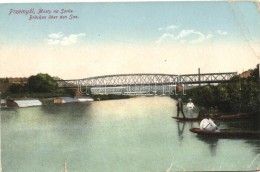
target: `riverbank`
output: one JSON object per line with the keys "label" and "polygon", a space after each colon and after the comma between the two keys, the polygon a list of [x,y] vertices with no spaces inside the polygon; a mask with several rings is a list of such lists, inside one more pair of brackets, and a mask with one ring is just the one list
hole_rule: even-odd
{"label": "riverbank", "polygon": [[[20,102],[22,101],[30,106],[48,105],[57,104],[77,103],[81,103],[95,101],[113,100],[120,99],[126,99],[131,97],[128,95],[116,95],[112,94],[106,95],[101,95],[81,96],[75,96],[77,97],[65,96],[50,97],[44,98],[47,96],[45,95],[50,95],[49,93],[47,94],[40,94],[39,98],[38,96],[37,98],[37,94],[30,94],[30,96],[20,96],[20,97],[16,95],[15,97],[9,97],[9,96],[5,99],[1,99],[1,100],[0,104],[2,108],[19,107],[18,101]],[[36,101],[40,101],[36,104],[34,102]]]}
{"label": "riverbank", "polygon": [[217,85],[203,85],[195,87],[191,89],[187,89],[185,95],[172,96],[175,99],[182,98],[184,103],[187,102],[190,97],[195,105],[201,107],[200,110],[204,113],[209,113],[213,112],[218,111],[222,113],[258,113],[259,115],[260,109],[260,81],[258,68],[254,69],[248,70],[247,75],[240,74],[232,77],[228,83],[221,83]]}

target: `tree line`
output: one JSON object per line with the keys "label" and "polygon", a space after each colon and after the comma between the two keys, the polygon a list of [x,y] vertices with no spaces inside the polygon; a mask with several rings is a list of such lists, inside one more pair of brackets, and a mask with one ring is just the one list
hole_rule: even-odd
{"label": "tree line", "polygon": [[51,97],[70,96],[75,96],[75,90],[58,88],[58,84],[56,80],[48,74],[42,73],[38,73],[40,74],[30,76],[28,79],[27,83],[15,83],[11,84],[7,92],[3,94],[3,97],[10,98],[24,98],[28,97],[33,98],[47,98]]}
{"label": "tree line", "polygon": [[30,76],[28,79],[28,82],[25,84],[16,83],[12,84],[9,88],[9,91],[12,93],[23,93],[27,92],[38,93],[44,93],[53,92],[57,90],[58,86],[57,82],[51,76],[47,74],[42,73],[38,73],[40,74]]}
{"label": "tree line", "polygon": [[209,85],[196,87],[192,89],[186,91],[187,98],[192,98],[195,103],[199,106],[208,110],[213,107],[217,109],[222,112],[236,112],[234,113],[241,112],[259,112],[260,104],[260,89],[259,74],[258,67],[250,72],[250,75],[247,77],[240,77],[239,75],[232,77],[229,83],[224,83],[216,85]]}

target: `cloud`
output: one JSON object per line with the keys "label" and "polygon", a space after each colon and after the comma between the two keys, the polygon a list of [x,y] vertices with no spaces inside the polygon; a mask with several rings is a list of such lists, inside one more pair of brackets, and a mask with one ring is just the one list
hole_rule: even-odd
{"label": "cloud", "polygon": [[48,35],[49,38],[52,39],[58,39],[62,37],[63,37],[63,36],[62,32],[57,32],[59,33],[53,33]]}
{"label": "cloud", "polygon": [[157,29],[160,31],[173,31],[177,29],[178,28],[180,27],[177,25],[170,25],[166,27],[161,27]]}
{"label": "cloud", "polygon": [[175,25],[171,25],[167,27],[166,26],[166,30],[174,30],[178,28],[180,26]]}
{"label": "cloud", "polygon": [[213,32],[204,33],[200,31],[192,29],[182,29],[181,31],[178,25],[168,25],[170,26],[162,27],[158,28],[159,31],[163,31],[164,33],[163,32],[159,38],[158,38],[156,42],[157,44],[166,43],[176,43],[187,44],[202,43],[212,39],[215,37],[220,36],[224,36],[228,34],[228,32],[220,30],[212,31]]}
{"label": "cloud", "polygon": [[215,32],[220,35],[227,35],[228,33],[229,32],[218,30]]}
{"label": "cloud", "polygon": [[210,33],[208,34],[204,34],[201,32],[190,29],[186,29],[188,30],[181,30],[178,34],[166,33],[162,34],[156,42],[159,44],[164,42],[168,42],[185,43],[200,43],[208,40],[212,38],[213,36],[214,35]]}
{"label": "cloud", "polygon": [[83,33],[75,34],[66,35],[68,36],[63,35],[62,31],[57,33],[53,33],[49,34],[47,39],[43,40],[49,45],[61,45],[65,46],[68,45],[75,44],[79,41],[80,37],[83,37],[87,34]]}

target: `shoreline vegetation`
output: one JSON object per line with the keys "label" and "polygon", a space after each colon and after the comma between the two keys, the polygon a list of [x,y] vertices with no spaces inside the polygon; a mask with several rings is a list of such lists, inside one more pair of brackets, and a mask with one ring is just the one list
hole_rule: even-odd
{"label": "shoreline vegetation", "polygon": [[183,102],[187,102],[190,97],[198,108],[199,105],[199,113],[205,114],[216,113],[228,113],[226,114],[234,113],[232,114],[239,113],[254,113],[259,114],[260,110],[260,90],[259,67],[247,71],[247,76],[243,76],[242,74],[235,76],[231,79],[229,83],[223,83],[216,85],[206,85],[195,87],[186,91],[186,95],[182,96],[171,96],[175,99],[182,98]]}
{"label": "shoreline vegetation", "polygon": [[[247,75],[241,74],[235,76],[231,78],[230,82],[226,83],[222,83],[215,85],[207,85],[199,86],[186,90],[186,95],[176,95],[170,97],[174,99],[182,98],[183,102],[187,102],[190,97],[199,109],[199,113],[204,113],[208,114],[213,112],[228,113],[260,113],[260,93],[259,64],[257,68],[246,71]],[[58,85],[54,78],[47,74],[40,73],[29,77],[27,83],[12,83],[6,92],[2,93],[1,98],[14,100],[15,99],[38,99],[44,104],[54,104],[54,99],[58,97],[70,97],[75,98],[80,96],[76,89],[72,89],[58,88]],[[124,99],[130,98],[130,95],[106,94],[92,94],[89,89],[89,95],[85,96],[91,98],[95,101],[103,100]]]}
{"label": "shoreline vegetation", "polygon": [[[130,98],[130,96],[126,95],[119,95],[115,94],[103,95],[100,94],[96,95],[90,93],[89,95],[82,95],[82,96],[78,93],[77,88],[73,89],[58,88],[58,85],[54,78],[47,74],[39,73],[39,74],[31,76],[28,78],[27,82],[19,83],[8,83],[8,79],[1,79],[0,83],[5,83],[2,85],[6,85],[9,84],[8,88],[6,92],[2,93],[0,99],[6,99],[6,103],[9,100],[13,101],[16,100],[23,100],[38,99],[42,104],[43,105],[55,104],[55,99],[61,97],[68,97],[73,99],[84,98],[91,98],[95,101],[105,100],[122,99]],[[0,104],[4,107],[8,104],[4,103],[2,103]],[[22,79],[25,80],[27,79]],[[74,102],[69,102],[72,103]]]}

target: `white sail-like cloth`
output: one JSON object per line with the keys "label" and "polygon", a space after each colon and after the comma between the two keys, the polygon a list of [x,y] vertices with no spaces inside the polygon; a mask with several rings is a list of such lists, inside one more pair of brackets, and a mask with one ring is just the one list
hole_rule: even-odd
{"label": "white sail-like cloth", "polygon": [[217,125],[213,122],[214,121],[209,118],[207,118],[203,119],[200,123],[200,129],[204,131],[215,131],[217,129]]}

